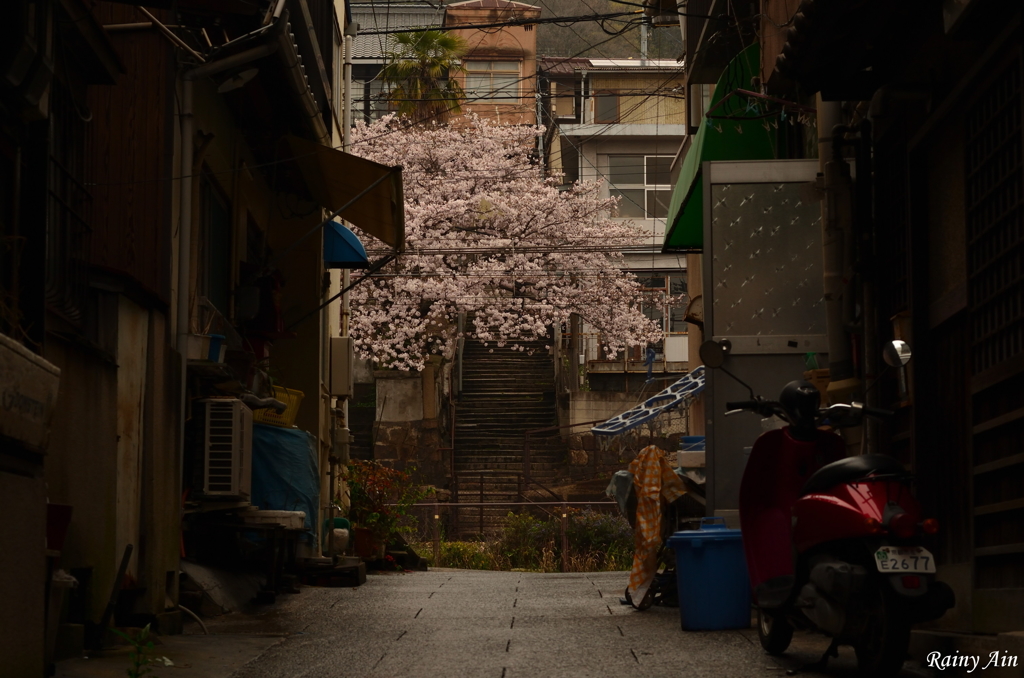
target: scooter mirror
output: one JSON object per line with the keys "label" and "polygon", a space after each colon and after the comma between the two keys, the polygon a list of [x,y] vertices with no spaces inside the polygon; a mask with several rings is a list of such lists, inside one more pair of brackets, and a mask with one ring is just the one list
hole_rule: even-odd
{"label": "scooter mirror", "polygon": [[699,350],[699,355],[704,365],[710,368],[714,369],[722,367],[731,346],[731,342],[727,339],[723,339],[719,341],[707,340],[701,344]]}
{"label": "scooter mirror", "polygon": [[[912,356],[911,348],[906,342],[899,340],[895,340],[883,346],[883,359],[889,366],[896,367],[901,367],[907,364]],[[701,355],[703,359],[703,344],[701,350]]]}

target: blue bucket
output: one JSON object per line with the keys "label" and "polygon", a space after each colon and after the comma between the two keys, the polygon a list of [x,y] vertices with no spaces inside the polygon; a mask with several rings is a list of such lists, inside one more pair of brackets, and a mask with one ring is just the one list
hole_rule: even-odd
{"label": "blue bucket", "polygon": [[715,630],[749,628],[751,620],[751,596],[742,540],[740,530],[726,528],[724,518],[702,518],[701,529],[675,532],[667,541],[667,545],[674,550],[676,557],[676,571],[681,625],[684,630]]}
{"label": "blue bucket", "polygon": [[682,436],[680,440],[680,445],[679,449],[682,451],[703,452],[705,451],[705,436]]}

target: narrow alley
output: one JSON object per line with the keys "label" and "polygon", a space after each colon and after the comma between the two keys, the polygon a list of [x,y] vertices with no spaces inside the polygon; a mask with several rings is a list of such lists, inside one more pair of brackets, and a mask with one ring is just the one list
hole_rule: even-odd
{"label": "narrow alley", "polygon": [[0,678],[719,677],[1024,678],[1024,1],[991,0],[5,0],[0,32],[0,511]]}
{"label": "narrow alley", "polygon": [[[770,678],[817,660],[829,642],[823,637],[797,634],[789,652],[781,658],[768,657],[759,646],[756,629],[713,632],[682,632],[677,609],[656,606],[643,613],[618,603],[628,575],[624,572],[555,574],[438,569],[427,572],[372,576],[359,588],[304,588],[257,617],[235,614],[207,622],[211,636],[192,636],[203,631],[191,623],[183,636],[166,637],[154,654],[167,656],[176,666],[155,668],[153,675],[186,678],[353,678],[414,676],[418,678],[549,678],[648,677]],[[123,675],[125,656],[65,661],[60,665],[59,678],[100,678]],[[850,678],[856,674],[853,651],[842,647],[839,660],[833,660],[826,672],[799,672],[804,678]],[[907,666],[901,678],[930,675]]]}

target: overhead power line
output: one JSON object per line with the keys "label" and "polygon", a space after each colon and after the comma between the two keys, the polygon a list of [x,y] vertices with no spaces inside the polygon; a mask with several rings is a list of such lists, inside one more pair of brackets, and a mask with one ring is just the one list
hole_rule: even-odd
{"label": "overhead power line", "polygon": [[[662,15],[683,16],[693,18],[699,18],[711,20],[728,20],[729,16],[724,14],[716,15],[707,15],[684,12],[676,10],[675,12],[662,12]],[[624,5],[644,8],[645,9],[654,9],[651,6],[634,2],[630,2],[623,0],[610,0],[614,3]]]}
{"label": "overhead power line", "polygon": [[528,18],[514,19],[484,24],[464,24],[444,26],[419,27],[413,28],[360,31],[359,35],[377,35],[399,33],[413,33],[433,31],[443,31],[497,28],[544,24],[564,24],[621,19],[628,17],[635,19],[642,12],[636,11],[602,14],[583,15],[567,17]]}

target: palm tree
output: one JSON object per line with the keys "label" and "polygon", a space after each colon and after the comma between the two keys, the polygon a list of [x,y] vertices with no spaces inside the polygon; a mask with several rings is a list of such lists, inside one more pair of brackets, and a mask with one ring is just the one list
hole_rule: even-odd
{"label": "palm tree", "polygon": [[445,31],[431,30],[417,33],[399,33],[394,36],[397,43],[396,49],[387,55],[388,60],[381,73],[381,80],[390,87],[388,98],[400,114],[410,116],[416,123],[431,120],[445,121],[451,114],[461,113],[460,100],[465,96],[461,86],[451,76],[464,70],[460,60],[467,50],[465,42],[460,38]]}

